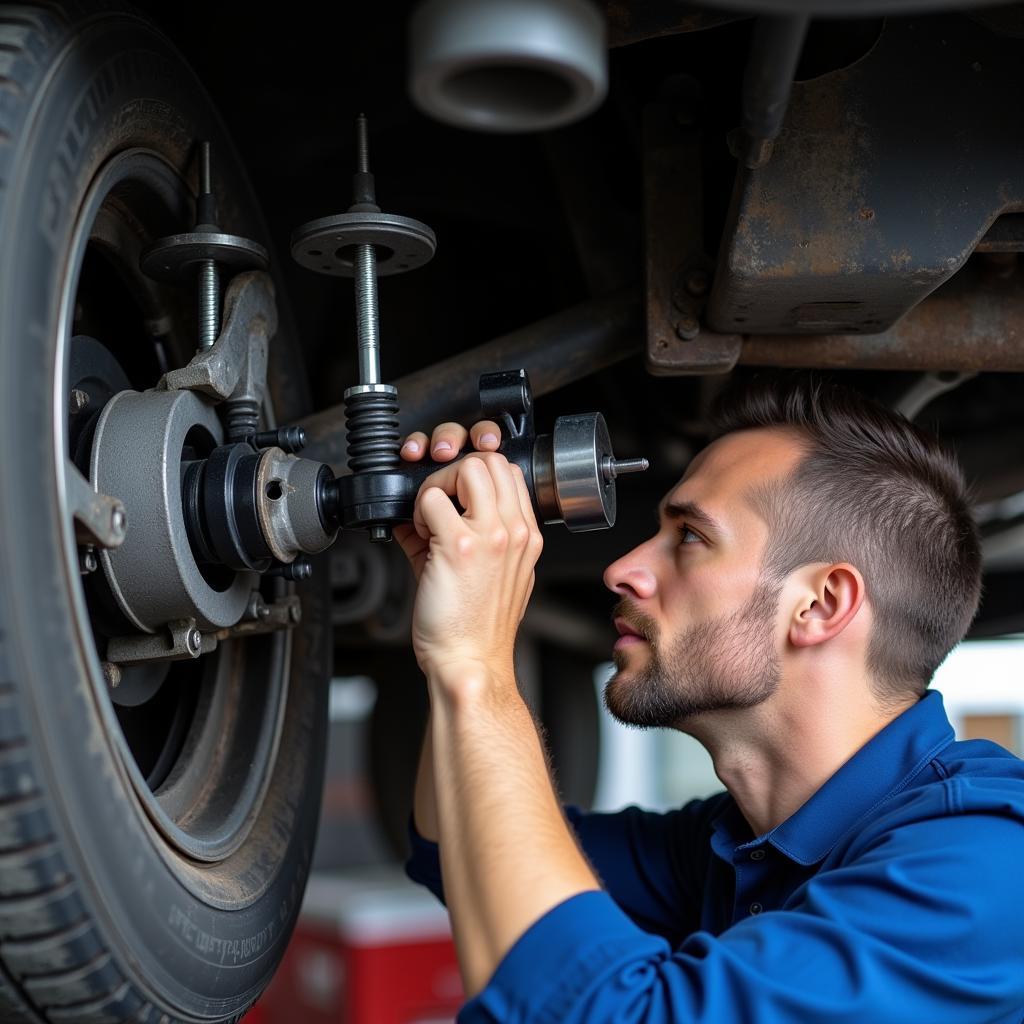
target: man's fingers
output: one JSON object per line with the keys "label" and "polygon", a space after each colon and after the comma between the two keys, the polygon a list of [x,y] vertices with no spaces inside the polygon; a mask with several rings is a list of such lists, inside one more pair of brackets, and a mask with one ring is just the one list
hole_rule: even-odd
{"label": "man's fingers", "polygon": [[455,457],[466,444],[469,434],[465,427],[458,423],[448,422],[440,425],[434,429],[430,443],[430,452],[433,459],[437,461],[448,461]]}
{"label": "man's fingers", "polygon": [[439,486],[429,486],[425,484],[416,502],[414,514],[414,526],[420,536],[428,540],[431,535],[437,536],[442,535],[451,536],[456,532],[463,529],[461,517],[450,500],[450,496]]}
{"label": "man's fingers", "polygon": [[[494,514],[496,503],[496,492],[489,472],[479,457],[472,455],[454,464],[435,471],[421,484],[420,497],[429,489],[438,488],[450,497],[456,497],[470,518],[485,521]],[[427,526],[419,512],[419,499],[414,514],[414,524],[421,536],[427,536],[422,532]]]}
{"label": "man's fingers", "polygon": [[428,444],[427,435],[421,431],[417,431],[410,434],[403,443],[400,452],[402,458],[408,461],[418,461],[422,459],[427,450]]}
{"label": "man's fingers", "polygon": [[510,533],[517,532],[524,526],[522,511],[512,467],[502,455],[483,455],[479,459],[487,465],[494,486],[499,514]]}
{"label": "man's fingers", "polygon": [[501,430],[494,421],[484,420],[476,423],[470,430],[470,438],[474,448],[479,451],[496,451],[501,442]]}
{"label": "man's fingers", "polygon": [[511,468],[518,498],[523,516],[530,529],[529,546],[534,557],[539,558],[543,545],[543,538],[533,508],[532,500],[526,482],[525,477],[519,466],[513,464]]}

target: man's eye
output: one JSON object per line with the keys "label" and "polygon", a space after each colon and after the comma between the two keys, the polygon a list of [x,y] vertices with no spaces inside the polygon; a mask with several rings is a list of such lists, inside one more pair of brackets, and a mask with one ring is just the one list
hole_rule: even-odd
{"label": "man's eye", "polygon": [[685,544],[703,543],[703,538],[687,526],[679,526],[678,530],[680,537],[680,543]]}

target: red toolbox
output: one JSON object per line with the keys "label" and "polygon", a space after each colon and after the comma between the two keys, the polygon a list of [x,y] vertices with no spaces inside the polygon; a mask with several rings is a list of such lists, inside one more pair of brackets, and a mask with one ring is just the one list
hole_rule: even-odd
{"label": "red toolbox", "polygon": [[446,911],[428,891],[410,882],[399,869],[375,869],[338,875],[311,875],[296,931],[278,973],[257,1005],[255,1017],[269,1024],[451,1024],[464,1000]]}

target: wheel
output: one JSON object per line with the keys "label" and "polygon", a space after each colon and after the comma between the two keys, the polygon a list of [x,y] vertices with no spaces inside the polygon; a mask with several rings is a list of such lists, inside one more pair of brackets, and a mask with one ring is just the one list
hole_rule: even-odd
{"label": "wheel", "polygon": [[[127,630],[103,574],[76,540],[68,488],[74,466],[87,468],[96,419],[114,393],[153,388],[164,370],[186,364],[197,342],[193,295],[141,276],[138,253],[154,239],[191,228],[198,140],[210,140],[222,223],[267,245],[267,233],[237,157],[200,84],[168,41],[138,16],[105,3],[96,7],[0,6],[0,431],[0,881],[0,1019],[14,1021],[235,1021],[253,1003],[275,971],[296,920],[312,853],[322,785],[330,650],[325,588],[303,584],[301,627],[221,643],[217,650],[189,661],[153,663],[104,676],[101,660],[110,637]],[[267,422],[283,422],[303,412],[305,384],[294,337],[279,301],[281,326],[271,346]],[[278,580],[261,584],[269,601],[293,585]],[[125,459],[145,459],[146,451],[124,451]]]}

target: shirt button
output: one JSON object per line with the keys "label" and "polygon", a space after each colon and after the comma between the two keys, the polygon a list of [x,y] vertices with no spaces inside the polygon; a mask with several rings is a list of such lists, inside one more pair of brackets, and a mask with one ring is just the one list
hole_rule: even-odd
{"label": "shirt button", "polygon": [[765,849],[754,849],[750,854],[750,859],[753,861],[760,861],[764,859],[766,855]]}
{"label": "shirt button", "polygon": [[761,913],[763,909],[762,904],[755,902],[750,905],[749,910],[750,915],[757,915]]}

